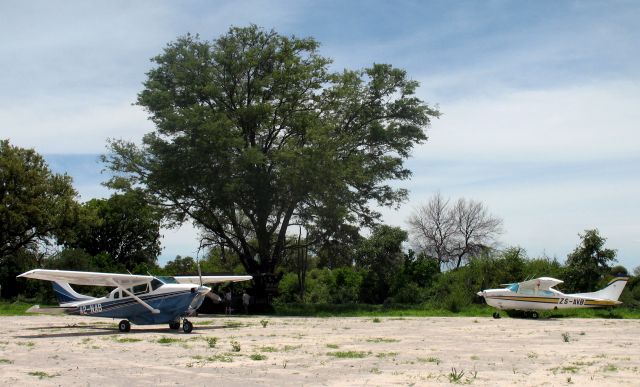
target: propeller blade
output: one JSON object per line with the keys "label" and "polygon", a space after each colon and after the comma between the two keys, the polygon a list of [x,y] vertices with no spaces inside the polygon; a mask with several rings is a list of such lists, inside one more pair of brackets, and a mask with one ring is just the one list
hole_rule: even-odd
{"label": "propeller blade", "polygon": [[205,295],[208,297],[215,303],[219,303],[222,302],[222,298],[215,293],[211,291],[210,291]]}

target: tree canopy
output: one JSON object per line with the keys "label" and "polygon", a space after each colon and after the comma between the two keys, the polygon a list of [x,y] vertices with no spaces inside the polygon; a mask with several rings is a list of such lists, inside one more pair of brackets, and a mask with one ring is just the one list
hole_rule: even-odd
{"label": "tree canopy", "polygon": [[591,291],[598,288],[599,283],[606,275],[610,273],[610,268],[609,264],[616,261],[616,250],[604,248],[606,238],[602,237],[597,229],[585,230],[584,234],[579,234],[581,241],[574,251],[567,256],[565,276],[565,283],[568,289],[574,291]]}
{"label": "tree canopy", "polygon": [[6,140],[0,140],[0,263],[8,255],[15,254],[22,249],[33,249],[40,243],[48,244],[53,238],[64,236],[77,220],[79,206],[75,200],[77,194],[72,185],[72,179],[67,175],[56,174],[51,172],[44,159],[32,149],[26,149],[13,146]]}
{"label": "tree canopy", "polygon": [[130,185],[144,188],[164,207],[169,218],[176,223],[192,220],[203,231],[204,241],[234,251],[250,274],[273,273],[288,246],[287,230],[292,224],[303,225],[317,241],[331,237],[345,224],[371,227],[381,215],[369,206],[372,202],[384,206],[394,205],[405,199],[407,191],[389,186],[389,180],[409,178],[410,172],[403,163],[414,146],[426,140],[425,128],[439,112],[414,96],[419,83],[409,79],[404,71],[387,64],[377,64],[362,70],[329,71],[331,61],[318,53],[319,43],[311,38],[288,37],[253,26],[232,29],[211,43],[189,34],[172,42],[153,60],[156,66],[148,72],[143,91],[138,95],[138,104],[146,109],[157,129],[145,136],[141,147],[124,141],[113,140],[105,160],[118,175],[111,183],[118,186],[125,178]]}
{"label": "tree canopy", "polygon": [[122,194],[115,194],[106,199],[93,199],[82,205],[84,215],[74,229],[73,235],[65,242],[67,247],[80,248],[93,256],[105,253],[109,255],[115,264],[119,264],[131,271],[140,264],[154,265],[161,250],[160,245],[160,228],[162,216],[160,211],[148,203],[141,190],[132,190]]}

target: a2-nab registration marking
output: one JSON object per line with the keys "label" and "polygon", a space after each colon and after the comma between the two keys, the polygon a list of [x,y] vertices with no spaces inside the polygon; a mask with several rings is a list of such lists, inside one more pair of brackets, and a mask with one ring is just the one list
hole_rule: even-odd
{"label": "a2-nab registration marking", "polygon": [[559,300],[558,304],[567,305],[565,304],[580,305],[584,305],[585,301],[584,299],[574,298],[576,299],[563,298],[559,298]]}
{"label": "a2-nab registration marking", "polygon": [[84,305],[79,307],[80,314],[90,314],[102,312],[102,307],[101,303],[97,303],[97,304],[88,305]]}

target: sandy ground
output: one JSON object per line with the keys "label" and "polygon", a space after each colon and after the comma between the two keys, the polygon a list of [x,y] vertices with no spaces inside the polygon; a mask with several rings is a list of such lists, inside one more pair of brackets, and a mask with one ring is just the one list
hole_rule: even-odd
{"label": "sandy ground", "polygon": [[456,383],[478,385],[640,385],[640,320],[561,319],[555,320],[494,319],[490,318],[313,318],[214,316],[192,318],[196,329],[190,334],[172,331],[163,326],[133,326],[130,333],[118,333],[115,320],[68,316],[0,317],[3,329],[0,335],[0,385],[124,386],[155,385],[267,385],[271,386],[324,385],[336,386],[445,385]]}

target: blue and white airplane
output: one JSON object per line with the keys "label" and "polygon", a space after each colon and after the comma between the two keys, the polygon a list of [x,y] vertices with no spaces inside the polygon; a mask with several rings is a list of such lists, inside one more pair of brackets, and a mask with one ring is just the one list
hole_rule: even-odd
{"label": "blue and white airplane", "polygon": [[[123,319],[119,324],[119,331],[128,332],[131,327],[130,323],[138,325],[163,324],[168,322],[170,329],[178,330],[182,319],[182,328],[185,333],[190,333],[194,325],[185,318],[192,315],[205,299],[211,289],[202,285],[214,283],[247,281],[252,279],[250,275],[228,276],[186,276],[166,277],[158,276],[71,271],[35,269],[17,276],[20,277],[51,281],[60,306],[57,310],[69,314]],[[77,293],[69,284],[111,287],[115,288],[107,296],[98,298]],[[30,311],[38,313],[38,308]],[[51,311],[45,309],[39,311]]]}

